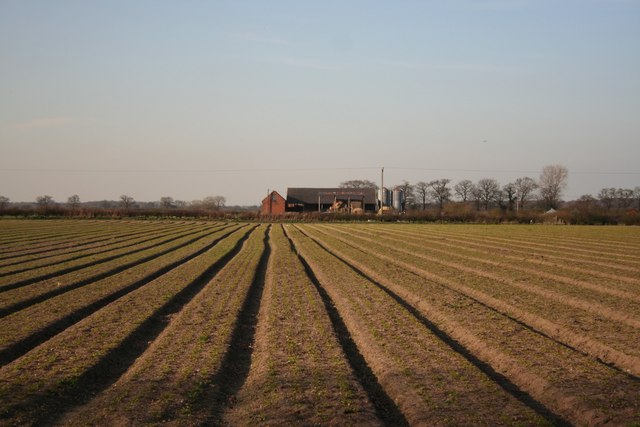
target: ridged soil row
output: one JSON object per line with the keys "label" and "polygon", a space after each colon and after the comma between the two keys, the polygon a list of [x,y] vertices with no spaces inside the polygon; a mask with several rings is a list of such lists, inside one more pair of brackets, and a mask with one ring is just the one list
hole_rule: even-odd
{"label": "ridged soil row", "polygon": [[50,298],[0,319],[0,365],[7,364],[74,324],[110,303],[135,290],[210,249],[217,243],[231,234],[243,232],[239,226],[211,233],[199,240],[169,253],[83,287]]}
{"label": "ridged soil row", "polygon": [[[13,238],[2,239],[2,246],[0,246],[0,254],[3,255],[9,251],[13,251],[22,248],[49,246],[55,244],[73,243],[73,241],[80,240],[91,237],[93,233],[98,232],[105,229],[105,226],[95,223],[76,223],[70,222],[66,227],[52,228],[41,230],[36,227],[30,228]],[[108,228],[110,228],[112,234],[115,228],[120,228],[113,224],[109,224]]]}
{"label": "ridged soil row", "polygon": [[225,416],[225,425],[294,425],[298,424],[315,425],[381,425],[367,396],[356,380],[337,340],[322,300],[283,233],[282,226],[272,228],[270,243],[271,252],[257,328],[255,344],[248,379],[233,401],[233,405]]}
{"label": "ridged soil row", "polygon": [[[632,283],[638,283],[637,277],[640,272],[640,264],[616,259],[603,260],[601,256],[591,256],[585,257],[566,250],[559,251],[536,248],[532,248],[527,244],[519,244],[504,242],[491,242],[488,238],[476,237],[447,232],[447,229],[423,228],[400,228],[395,230],[385,227],[380,227],[378,231],[382,233],[396,234],[396,236],[409,236],[415,239],[434,241],[456,245],[471,249],[485,250],[510,259],[525,260],[531,263],[571,271],[575,274],[583,274],[585,270],[590,274],[600,277],[626,280],[631,279],[637,279]],[[606,269],[606,273],[601,270]]]}
{"label": "ridged soil row", "polygon": [[464,354],[454,349],[453,343],[444,341],[425,319],[419,319],[407,308],[373,282],[357,272],[296,229],[288,226],[287,231],[298,252],[308,264],[322,286],[330,296],[359,349],[387,394],[394,400],[411,425],[483,425],[544,424],[546,420],[531,408],[489,378]]}
{"label": "ridged soil row", "polygon": [[50,423],[64,411],[106,388],[118,379],[148,347],[162,331],[175,313],[179,312],[192,298],[196,296],[224,265],[240,251],[243,241],[250,235],[251,229],[245,233],[236,233],[220,242],[210,250],[140,288],[115,301],[67,329],[25,355],[0,369],[0,423],[21,424],[35,424]]}
{"label": "ridged soil row", "polygon": [[44,247],[36,250],[16,251],[12,256],[0,261],[0,268],[5,268],[24,263],[49,260],[55,258],[71,257],[79,252],[84,252],[92,250],[98,250],[104,247],[123,242],[134,241],[142,236],[148,235],[154,233],[169,233],[178,230],[190,228],[190,225],[178,225],[154,226],[149,224],[145,226],[141,224],[140,226],[129,230],[117,230],[101,229],[100,232],[93,234],[92,239],[84,240],[78,240],[60,247]]}
{"label": "ridged soil row", "polygon": [[104,226],[98,229],[86,239],[73,239],[64,242],[40,246],[27,246],[0,256],[0,261],[1,265],[5,266],[20,262],[25,259],[37,259],[59,254],[72,253],[84,250],[85,247],[92,247],[107,244],[114,239],[118,239],[145,234],[153,230],[172,230],[183,228],[184,225],[169,224],[165,225],[145,223],[135,227],[130,225],[126,228],[120,228],[117,230]]}
{"label": "ridged soil row", "polygon": [[570,253],[571,256],[610,262],[627,263],[633,266],[638,266],[640,262],[640,255],[637,255],[634,250],[614,246],[609,248],[593,249],[594,245],[597,245],[597,239],[580,245],[567,244],[561,241],[551,243],[546,240],[542,239],[533,233],[529,236],[523,237],[500,237],[499,228],[497,233],[490,231],[477,235],[477,231],[466,234],[467,229],[458,229],[452,227],[445,232],[460,237],[467,238],[473,238],[482,241],[521,247],[527,247],[533,250],[548,251],[555,253],[562,254]]}
{"label": "ridged soil row", "polygon": [[386,235],[400,237],[423,243],[434,244],[486,254],[490,254],[501,259],[513,261],[534,267],[543,266],[545,271],[555,272],[587,280],[595,278],[603,278],[609,280],[616,280],[631,284],[640,285],[640,267],[635,267],[609,262],[586,260],[570,256],[565,252],[560,253],[556,252],[531,250],[521,245],[490,244],[485,241],[473,241],[463,237],[459,238],[439,233],[426,233],[422,230],[414,229],[414,231],[392,230],[380,228],[375,232]]}
{"label": "ridged soil row", "polygon": [[195,227],[189,229],[167,234],[156,235],[151,239],[140,239],[141,241],[132,246],[121,248],[115,248],[109,252],[91,256],[87,259],[80,259],[27,271],[22,273],[12,274],[4,277],[0,277],[0,290],[14,289],[34,283],[49,279],[86,268],[91,267],[123,257],[167,244],[186,236],[193,235],[211,227],[206,228]]}
{"label": "ridged soil row", "polygon": [[138,234],[134,237],[118,238],[111,239],[108,243],[97,246],[87,247],[83,248],[72,254],[67,253],[42,257],[37,257],[29,259],[24,259],[18,264],[11,266],[0,266],[0,278],[7,276],[18,277],[17,274],[27,272],[38,274],[49,271],[55,271],[56,266],[63,264],[67,267],[79,264],[88,257],[90,261],[100,260],[99,256],[105,254],[114,254],[118,253],[117,251],[141,245],[161,238],[165,238],[200,229],[200,226],[193,226],[189,227],[182,227],[175,229],[158,229],[146,231],[144,234]]}
{"label": "ridged soil row", "polygon": [[[393,245],[394,251],[418,256],[424,259],[494,280],[519,289],[526,293],[531,293],[554,300],[560,300],[564,303],[573,307],[593,312],[602,316],[640,329],[640,319],[633,315],[640,311],[640,285],[637,292],[620,288],[632,288],[624,283],[614,288],[610,281],[595,280],[591,281],[580,280],[534,268],[517,259],[505,262],[499,257],[458,246],[425,240],[417,240],[410,237],[399,238],[389,235],[349,229],[347,233],[351,236],[356,236],[370,242],[379,243],[383,237],[384,243]],[[344,227],[336,227],[335,230],[346,232]]]}
{"label": "ridged soil row", "polygon": [[508,228],[503,232],[497,232],[501,236],[529,239],[534,236],[540,240],[551,243],[566,243],[575,244],[578,246],[594,246],[605,250],[610,249],[628,249],[632,251],[640,250],[639,233],[631,228],[603,226],[585,226],[557,227],[553,225],[542,226],[538,225],[530,226],[515,225]]}
{"label": "ridged soil row", "polygon": [[634,231],[631,227],[587,226],[558,227],[554,225],[503,225],[485,225],[470,224],[466,225],[457,225],[450,227],[446,226],[442,228],[450,228],[452,232],[479,237],[488,236],[506,239],[514,239],[533,240],[554,245],[558,243],[580,246],[591,246],[605,250],[610,249],[618,250],[622,249],[634,251],[640,248],[638,231]]}
{"label": "ridged soil row", "polygon": [[375,248],[360,245],[316,227],[304,226],[304,231],[326,249],[409,304],[493,370],[507,379],[551,411],[576,425],[625,424],[640,420],[640,380],[586,356],[532,329],[518,320],[451,286],[435,277],[430,278],[378,257]]}
{"label": "ridged soil row", "polygon": [[[341,234],[346,235],[352,240],[358,241],[378,252],[378,256],[391,260],[398,265],[418,271],[453,282],[462,290],[483,297],[485,301],[510,313],[520,313],[516,317],[533,327],[559,339],[571,346],[615,364],[623,369],[627,369],[636,375],[640,374],[640,349],[635,343],[640,342],[640,329],[637,324],[637,318],[627,313],[618,313],[613,309],[603,305],[553,293],[535,286],[535,280],[526,277],[526,285],[480,268],[467,266],[472,262],[463,262],[455,263],[431,256],[423,255],[417,249],[412,251],[403,249],[398,245],[381,245],[373,239],[362,238],[340,229]],[[634,303],[620,300],[619,305],[624,307]],[[391,253],[391,256],[379,255],[384,252]]]}
{"label": "ridged soil row", "polygon": [[[50,298],[77,288],[82,287],[127,270],[138,265],[191,244],[208,236],[211,232],[220,231],[222,228],[212,228],[199,231],[158,247],[154,247],[89,268],[73,272],[46,280],[0,293],[0,318]],[[233,227],[230,225],[223,228]]]}
{"label": "ridged soil row", "polygon": [[256,229],[244,243],[241,251],[228,262],[213,278],[171,321],[167,327],[133,365],[114,383],[85,404],[73,409],[57,422],[62,425],[144,425],[169,422],[175,425],[198,425],[212,420],[210,396],[222,385],[212,382],[217,373],[222,368],[241,314],[252,291],[262,284],[257,283],[260,270],[265,268],[267,252],[265,244],[267,227],[263,225]]}

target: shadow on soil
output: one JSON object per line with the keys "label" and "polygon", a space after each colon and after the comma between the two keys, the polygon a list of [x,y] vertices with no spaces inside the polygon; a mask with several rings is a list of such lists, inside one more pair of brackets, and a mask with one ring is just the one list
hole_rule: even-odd
{"label": "shadow on soil", "polygon": [[552,412],[546,407],[520,388],[506,377],[494,370],[492,366],[485,362],[479,359],[463,345],[440,328],[421,313],[413,306],[401,297],[353,265],[342,259],[336,255],[329,249],[312,237],[305,235],[327,252],[364,278],[382,290],[404,308],[436,336],[451,348],[475,366],[508,393],[521,402],[526,405],[555,426],[571,426],[572,424],[558,415]]}
{"label": "shadow on soil", "polygon": [[269,234],[271,227],[270,224],[265,232],[264,243],[264,250],[259,261],[255,276],[243,304],[231,337],[229,348],[224,357],[219,370],[211,379],[211,388],[201,403],[209,405],[210,409],[210,417],[206,422],[210,425],[222,425],[224,411],[228,408],[233,406],[235,397],[244,384],[249,374],[259,313],[265,282],[266,272],[271,251],[269,243]]}
{"label": "shadow on soil", "polygon": [[[167,326],[171,315],[178,312],[201,291],[220,270],[235,256],[239,253],[244,243],[256,226],[248,230],[231,251],[214,263],[196,279],[185,287],[143,323],[117,347],[104,356],[99,362],[74,380],[64,384],[59,390],[51,392],[45,395],[37,395],[12,409],[30,411],[32,425],[54,425],[66,411],[73,407],[86,403],[98,393],[116,382]],[[9,412],[4,416],[12,416]]]}
{"label": "shadow on soil", "polygon": [[385,425],[402,426],[409,426],[408,422],[393,400],[386,393],[382,387],[352,338],[345,323],[341,317],[332,300],[320,283],[310,266],[297,250],[292,240],[285,230],[285,234],[289,242],[291,250],[296,253],[308,276],[320,295],[333,327],[335,333],[346,357],[357,379],[374,406],[376,413]]}
{"label": "shadow on soil", "polygon": [[0,351],[0,366],[3,366],[20,357],[42,343],[105,306],[129,293],[147,284],[174,269],[180,265],[208,251],[225,238],[239,229],[233,229],[213,241],[206,246],[193,253],[186,256],[162,268],[123,288],[69,314],[53,322],[32,334]]}

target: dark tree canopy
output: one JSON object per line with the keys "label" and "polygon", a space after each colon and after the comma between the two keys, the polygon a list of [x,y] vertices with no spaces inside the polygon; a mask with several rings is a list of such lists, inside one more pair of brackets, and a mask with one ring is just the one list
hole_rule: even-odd
{"label": "dark tree canopy", "polygon": [[339,187],[342,188],[372,188],[377,189],[378,187],[374,182],[367,180],[348,180],[350,181],[345,181],[340,183]]}

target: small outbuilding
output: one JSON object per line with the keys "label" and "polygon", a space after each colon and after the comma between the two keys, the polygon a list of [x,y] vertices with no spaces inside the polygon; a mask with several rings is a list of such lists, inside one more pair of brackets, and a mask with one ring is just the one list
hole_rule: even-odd
{"label": "small outbuilding", "polygon": [[266,198],[262,200],[260,213],[263,215],[275,215],[284,214],[286,209],[286,202],[285,198],[280,195],[277,191],[271,191]]}

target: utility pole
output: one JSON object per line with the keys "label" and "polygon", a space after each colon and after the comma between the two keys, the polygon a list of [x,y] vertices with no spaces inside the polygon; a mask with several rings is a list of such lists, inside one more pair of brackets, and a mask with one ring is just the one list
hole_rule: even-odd
{"label": "utility pole", "polygon": [[383,214],[384,200],[384,199],[386,195],[384,189],[384,167],[382,167],[381,170],[381,185],[380,190],[378,196],[380,200],[380,209],[379,214],[381,215]]}

